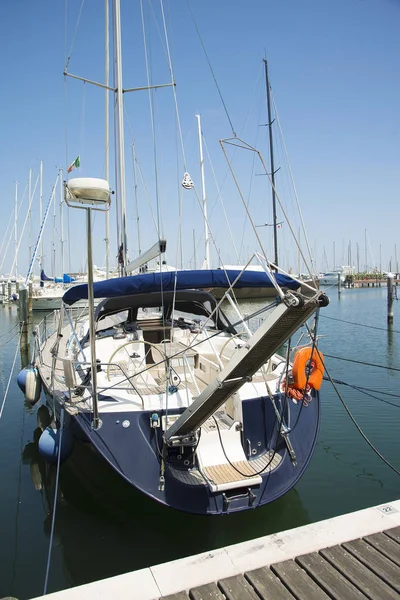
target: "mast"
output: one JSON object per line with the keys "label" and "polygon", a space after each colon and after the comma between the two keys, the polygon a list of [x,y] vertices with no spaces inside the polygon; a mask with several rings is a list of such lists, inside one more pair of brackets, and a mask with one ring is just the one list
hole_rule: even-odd
{"label": "mast", "polygon": [[63,214],[63,205],[64,201],[63,186],[62,182],[64,181],[62,177],[63,173],[62,169],[59,169],[60,194],[60,222],[61,238],[60,242],[61,248],[61,254],[62,272],[62,276],[64,276],[65,270],[64,244],[64,237]]}
{"label": "mast", "polygon": [[199,152],[200,157],[201,179],[202,190],[203,210],[204,225],[205,235],[205,257],[204,268],[210,268],[210,251],[209,246],[210,234],[208,225],[207,214],[207,200],[205,188],[204,166],[204,162],[202,142],[201,120],[200,115],[195,115],[197,119],[198,123]]}
{"label": "mast", "polygon": [[270,86],[268,74],[268,63],[266,59],[263,59],[265,67],[266,88],[267,96],[268,118],[269,139],[270,157],[270,165],[272,185],[272,195],[273,217],[274,246],[274,261],[276,266],[278,266],[278,256],[277,233],[277,223],[276,204],[275,181],[274,155],[273,150],[273,145],[272,126],[273,122],[272,117],[270,93]]}
{"label": "mast", "polygon": [[[40,223],[42,223],[43,215],[43,161],[40,161],[39,184],[39,217]],[[41,277],[41,273],[43,266],[43,244],[42,239],[40,243],[39,254],[39,263],[40,279]]]}
{"label": "mast", "polygon": [[365,247],[365,272],[368,272],[367,255],[367,230],[365,229],[364,241]]}
{"label": "mast", "polygon": [[299,246],[298,251],[298,276],[300,276],[301,270],[301,262],[300,245],[300,239],[301,231],[299,226],[298,231],[298,242]]}
{"label": "mast", "polygon": [[31,258],[31,218],[32,186],[32,170],[30,167],[29,171],[28,188],[28,206],[29,204],[28,213],[28,248],[29,262],[30,264]]}
{"label": "mast", "polygon": [[[53,276],[56,277],[56,203],[55,196],[54,194],[53,215],[53,227],[52,258],[52,266]],[[61,181],[60,183],[60,187],[61,185]]]}
{"label": "mast", "polygon": [[14,231],[15,253],[15,273],[16,283],[18,279],[18,240],[17,227],[18,205],[18,182],[15,182],[15,210],[14,227]]}
{"label": "mast", "polygon": [[193,229],[193,267],[195,269],[197,269],[197,261],[196,248],[196,244],[195,229]]}
{"label": "mast", "polygon": [[128,262],[126,220],[126,200],[125,177],[124,142],[123,101],[122,69],[121,30],[120,7],[120,0],[113,0],[114,32],[114,85],[116,97],[115,100],[116,113],[115,117],[116,123],[115,141],[116,153],[116,179],[117,201],[119,203],[120,219],[120,227],[121,225],[119,244],[120,244],[122,261],[121,268],[121,275],[125,275],[125,268]]}
{"label": "mast", "polygon": [[[109,182],[109,91],[107,88],[105,91],[105,179]],[[105,85],[109,86],[109,0],[105,0]],[[110,261],[110,250],[109,227],[109,211],[105,211],[105,234],[106,256],[106,278],[109,279]]]}

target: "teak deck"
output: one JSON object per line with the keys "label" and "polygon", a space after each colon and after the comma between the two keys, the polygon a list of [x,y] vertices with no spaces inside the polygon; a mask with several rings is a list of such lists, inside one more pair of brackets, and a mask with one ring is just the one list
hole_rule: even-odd
{"label": "teak deck", "polygon": [[161,597],[165,600],[340,600],[400,600],[400,526],[391,529],[305,555],[266,567],[261,568],[194,588],[188,592],[181,592]]}

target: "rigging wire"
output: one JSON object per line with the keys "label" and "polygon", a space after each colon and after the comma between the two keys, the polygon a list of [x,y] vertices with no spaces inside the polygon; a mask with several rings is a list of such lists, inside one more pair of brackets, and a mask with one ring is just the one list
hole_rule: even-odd
{"label": "rigging wire", "polygon": [[151,216],[157,234],[158,236],[158,230],[157,221],[151,202],[150,196],[140,164],[138,159],[138,155],[136,149],[136,145],[134,139],[132,126],[130,120],[129,116],[124,105],[124,112],[130,133],[132,141],[133,155],[133,159],[137,168],[144,191],[148,204]]}
{"label": "rigging wire", "polygon": [[[2,252],[5,241],[7,239],[9,232],[10,226],[12,219],[15,214],[15,210],[13,209],[11,212],[6,230],[3,236],[3,239],[0,248],[0,255],[3,255]],[[12,234],[13,233],[9,234],[12,235]]]}
{"label": "rigging wire", "polygon": [[[214,168],[211,159],[207,144],[204,135],[203,140],[208,160],[212,173],[217,190],[217,197],[219,198],[223,211],[225,219],[229,232],[230,237],[234,248],[235,254],[237,258],[238,264],[240,261],[240,255],[237,250],[234,238],[231,227],[229,221],[225,205],[222,198],[221,191],[221,186],[219,186]],[[210,211],[210,218],[214,209],[215,204]]]}
{"label": "rigging wire", "polygon": [[233,136],[236,137],[236,133],[225,102],[220,88],[213,69],[209,58],[199,29],[190,5],[189,0],[186,1],[189,11],[191,17],[197,33],[204,53],[211,73],[223,106],[225,113],[230,125],[232,132]]}
{"label": "rigging wire", "polygon": [[143,7],[143,0],[140,0],[141,18],[145,60],[146,74],[148,90],[148,94],[150,109],[150,118],[152,134],[154,163],[154,178],[157,215],[157,233],[160,238],[161,234],[161,212],[159,188],[158,165],[158,156],[156,140],[156,130],[155,115],[153,97],[153,93],[151,87],[151,83],[148,52],[146,37],[145,25]]}
{"label": "rigging wire", "polygon": [[170,71],[175,107],[177,123],[181,148],[185,171],[187,170],[186,165],[186,158],[183,140],[182,130],[178,106],[176,88],[174,74],[173,72],[169,41],[166,24],[163,4],[163,0],[160,0],[160,5],[161,11],[164,30],[164,35],[166,44],[168,65]]}
{"label": "rigging wire", "polygon": [[[66,72],[68,68],[72,53],[75,42],[78,29],[82,13],[84,2],[84,0],[82,0],[76,23],[74,32],[71,43],[70,49],[67,58],[65,66],[64,72]],[[66,24],[67,18],[67,7],[65,7],[65,39],[64,43],[66,44],[66,32],[67,22]]]}
{"label": "rigging wire", "polygon": [[313,274],[315,271],[315,266],[304,222],[303,215],[301,210],[296,187],[289,159],[281,125],[278,112],[275,101],[272,91],[272,87],[270,85],[275,117],[277,122],[286,160],[287,162],[288,168],[296,202],[297,207],[301,222],[304,236],[311,264]]}
{"label": "rigging wire", "polygon": [[[85,122],[86,100],[86,91],[87,89],[86,82],[83,82],[82,104],[81,113],[81,129],[80,150],[80,157],[83,158],[84,154],[84,148],[85,126]],[[61,181],[60,184],[61,186]]]}
{"label": "rigging wire", "polygon": [[[216,207],[217,201],[219,198],[223,210],[228,229],[229,229],[232,242],[234,248],[238,263],[240,263],[240,259],[241,251],[238,252],[234,241],[223,200],[222,201],[221,191],[230,172],[229,166],[227,166],[220,185],[218,184],[208,148],[204,135],[203,136],[203,140],[209,164],[214,178],[214,182],[217,189],[217,196],[210,210],[209,219],[210,219]],[[249,107],[241,129],[241,135],[244,131],[246,129],[247,123],[250,117],[251,110]],[[221,264],[223,263],[218,249],[216,245],[216,241],[212,240]],[[259,85],[260,79],[258,76],[254,90],[256,90]],[[212,230],[209,221],[207,224],[210,232],[210,236],[212,237]],[[236,147],[231,157],[235,157],[236,151]],[[247,218],[245,215],[245,223],[247,222]]]}
{"label": "rigging wire", "polygon": [[[11,242],[13,231],[13,229],[11,229],[7,244],[3,253],[3,245],[5,241],[5,236],[0,250],[0,254],[3,258],[0,264],[0,271],[2,270],[5,259],[6,258],[10,242]],[[26,193],[28,189],[28,184],[26,183],[23,194],[18,207],[17,214],[17,219],[18,219],[22,205],[24,201]],[[13,271],[15,264],[17,253],[18,255],[19,246],[18,244],[16,251],[14,260],[10,274],[10,277]],[[21,239],[24,232],[23,228],[19,235]],[[34,194],[36,190],[36,186],[34,187]],[[12,211],[11,216],[13,215],[14,211]]]}

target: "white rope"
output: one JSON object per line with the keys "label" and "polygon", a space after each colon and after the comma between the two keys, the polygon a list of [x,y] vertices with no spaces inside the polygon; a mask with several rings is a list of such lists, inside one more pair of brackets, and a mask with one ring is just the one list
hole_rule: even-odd
{"label": "white rope", "polygon": [[51,529],[47,562],[46,569],[45,581],[44,586],[43,595],[46,595],[50,566],[54,532],[57,502],[58,492],[59,477],[61,457],[62,439],[64,419],[64,407],[62,404],[61,408],[60,425],[60,433],[58,450],[57,461],[57,466],[53,507]]}
{"label": "white rope", "polygon": [[16,350],[9,378],[5,392],[2,404],[0,411],[0,420],[1,420],[4,408],[12,378],[17,358],[20,345],[21,337],[21,333],[20,335]]}

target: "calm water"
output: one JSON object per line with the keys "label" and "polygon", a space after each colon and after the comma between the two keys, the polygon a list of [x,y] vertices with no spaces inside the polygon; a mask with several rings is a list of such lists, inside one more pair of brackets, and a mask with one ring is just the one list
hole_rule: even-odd
{"label": "calm water", "polygon": [[[202,517],[179,513],[161,506],[134,491],[85,448],[76,444],[73,456],[61,467],[60,480],[61,493],[58,503],[48,593],[87,582],[313,522],[398,498],[400,490],[400,478],[384,464],[366,444],[348,417],[330,383],[325,382],[322,389],[322,424],[316,451],[308,470],[295,489],[272,504],[246,513],[221,517]],[[0,556],[0,596],[15,596],[21,600],[42,594],[44,583],[51,522],[55,472],[42,462],[36,451],[37,406],[33,408],[26,405],[14,381],[22,363],[19,355],[0,425],[0,513],[1,533]],[[326,354],[400,368],[400,306],[395,305],[395,323],[392,331],[386,330],[386,289],[343,290],[339,301],[336,291],[330,291],[331,305],[321,312],[319,332],[322,336],[319,349]],[[400,469],[399,398],[374,394],[398,407],[388,404],[340,384],[339,390],[364,431],[387,459]],[[383,390],[394,395],[400,394],[400,372],[327,358],[326,363],[330,375],[347,383]],[[11,330],[18,322],[17,308],[0,306],[0,389],[3,397],[17,346],[16,329]],[[334,320],[330,318],[360,323],[385,330],[362,327]],[[250,312],[252,307],[246,304],[245,311]]]}

